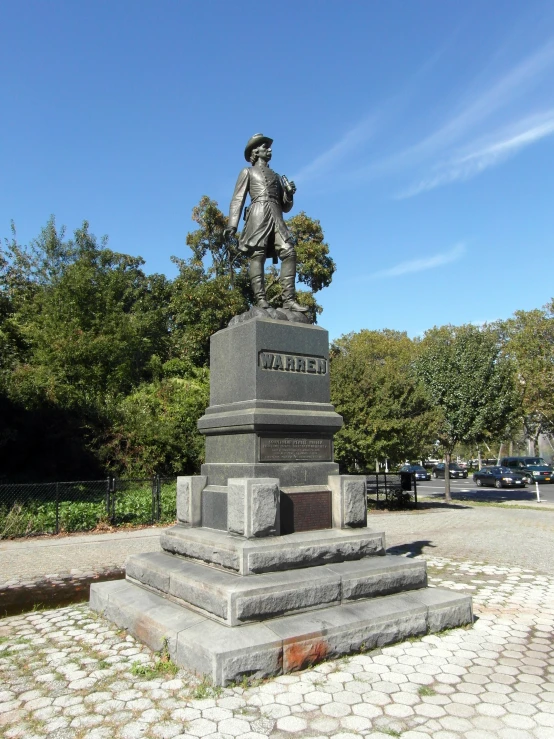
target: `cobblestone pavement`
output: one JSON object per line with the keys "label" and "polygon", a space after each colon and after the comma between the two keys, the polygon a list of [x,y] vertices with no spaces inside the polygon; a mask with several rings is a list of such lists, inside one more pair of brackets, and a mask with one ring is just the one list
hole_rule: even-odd
{"label": "cobblestone pavement", "polygon": [[324,737],[354,739],[358,737],[416,739],[552,739],[554,735],[554,578],[520,567],[496,566],[432,557],[428,559],[430,583],[472,593],[477,620],[472,628],[458,629],[318,665],[312,669],[248,685],[216,689],[182,671],[172,671],[172,665],[81,605],[0,620],[0,735],[11,739],[49,737],[53,739],[193,739]]}

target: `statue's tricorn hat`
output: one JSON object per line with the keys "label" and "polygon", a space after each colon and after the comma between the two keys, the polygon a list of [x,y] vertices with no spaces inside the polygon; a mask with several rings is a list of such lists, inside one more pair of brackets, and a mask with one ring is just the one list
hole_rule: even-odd
{"label": "statue's tricorn hat", "polygon": [[244,152],[245,158],[249,163],[252,150],[264,143],[271,147],[274,139],[267,137],[260,133],[256,133],[249,140],[246,146]]}

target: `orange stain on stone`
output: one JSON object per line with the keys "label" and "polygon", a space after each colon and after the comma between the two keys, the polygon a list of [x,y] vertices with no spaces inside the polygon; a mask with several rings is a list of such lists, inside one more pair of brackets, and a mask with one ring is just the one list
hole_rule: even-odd
{"label": "orange stain on stone", "polygon": [[294,642],[284,645],[284,666],[283,671],[288,672],[303,669],[312,664],[318,663],[327,657],[329,651],[327,642],[323,639],[317,639],[317,640]]}

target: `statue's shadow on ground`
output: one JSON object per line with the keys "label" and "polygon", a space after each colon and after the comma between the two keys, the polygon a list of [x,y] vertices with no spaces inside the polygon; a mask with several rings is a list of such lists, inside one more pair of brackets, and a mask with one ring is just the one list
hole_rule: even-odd
{"label": "statue's shadow on ground", "polygon": [[431,540],[421,540],[391,547],[387,549],[387,554],[394,555],[405,556],[410,558],[414,558],[422,555],[425,548],[436,548],[436,545],[432,545]]}

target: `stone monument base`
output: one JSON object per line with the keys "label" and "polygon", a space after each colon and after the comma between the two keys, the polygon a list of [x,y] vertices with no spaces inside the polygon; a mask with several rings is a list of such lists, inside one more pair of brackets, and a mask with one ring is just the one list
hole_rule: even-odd
{"label": "stone monument base", "polygon": [[409,592],[343,602],[337,598],[335,604],[304,612],[291,614],[237,627],[230,627],[203,614],[202,610],[183,606],[155,592],[127,580],[92,584],[90,606],[157,652],[166,646],[173,661],[180,666],[207,677],[216,685],[226,685],[246,677],[258,678],[282,674],[305,668],[322,660],[377,647],[472,622],[471,597],[441,589],[416,589]]}
{"label": "stone monument base", "polygon": [[[438,589],[427,589],[426,562],[385,554],[385,534],[368,530],[364,479],[356,476],[329,476],[327,489],[289,489],[285,496],[277,478],[230,478],[226,489],[218,493],[228,498],[222,530],[201,525],[206,477],[178,478],[178,523],[159,537],[163,551],[131,556],[126,565],[126,580],[92,584],[90,607],[125,629],[155,651],[166,645],[173,662],[222,685],[248,677],[264,677],[301,669],[321,660],[472,622],[472,602],[469,596]],[[330,528],[282,534],[281,504],[288,497],[313,495],[324,506],[331,501]]]}

